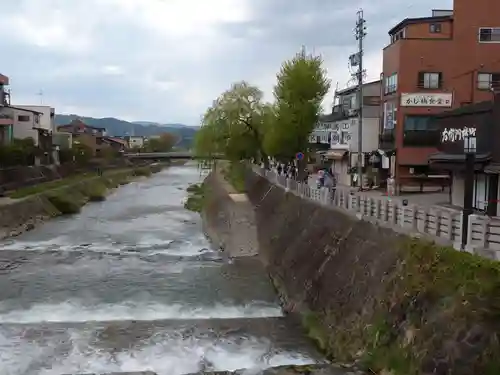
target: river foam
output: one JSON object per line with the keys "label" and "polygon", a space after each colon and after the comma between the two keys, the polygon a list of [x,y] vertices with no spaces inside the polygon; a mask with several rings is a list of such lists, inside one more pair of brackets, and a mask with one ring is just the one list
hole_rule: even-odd
{"label": "river foam", "polygon": [[108,304],[86,305],[78,301],[68,301],[58,304],[36,304],[27,309],[6,311],[8,307],[0,303],[0,324],[21,324],[69,322],[112,321],[126,321],[130,320],[143,321],[148,321],[172,319],[182,320],[191,319],[222,319],[282,317],[283,313],[280,307],[267,304],[250,304],[239,306],[235,306],[219,304],[197,308],[186,307],[179,304],[163,304],[155,302],[146,303],[130,302],[125,302],[118,304]]}
{"label": "river foam", "polygon": [[73,331],[65,348],[54,346],[49,341],[43,347],[22,339],[13,340],[0,335],[0,352],[1,366],[8,369],[8,375],[49,375],[122,372],[143,371],[152,371],[160,375],[178,375],[203,371],[232,371],[243,368],[252,369],[262,369],[275,366],[311,364],[317,362],[305,354],[293,353],[275,348],[268,340],[251,337],[244,339],[205,339],[153,338],[140,346],[118,351],[107,351],[92,345],[86,335]]}

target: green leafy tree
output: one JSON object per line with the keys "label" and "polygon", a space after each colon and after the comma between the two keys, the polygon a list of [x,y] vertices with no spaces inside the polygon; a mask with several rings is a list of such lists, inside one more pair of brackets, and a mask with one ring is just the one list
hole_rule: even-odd
{"label": "green leafy tree", "polygon": [[274,108],[274,118],[269,124],[264,143],[266,151],[271,155],[283,160],[291,160],[299,152],[306,153],[308,146],[308,140],[321,112],[321,104],[330,87],[331,83],[323,66],[323,61],[321,57],[308,54],[303,50],[293,58],[283,63],[280,71],[277,75],[277,82],[274,88],[275,103]]}
{"label": "green leafy tree", "polygon": [[196,134],[194,146],[195,153],[201,156],[209,157],[217,154],[221,154],[228,159],[233,161],[267,158],[264,152],[263,143],[266,123],[271,112],[270,105],[263,103],[263,93],[256,87],[244,82],[240,82],[232,85],[230,89],[221,94],[203,116],[201,129]]}
{"label": "green leafy tree", "polygon": [[30,138],[18,139],[14,139],[10,144],[6,145],[0,146],[0,167],[7,167],[22,166],[33,165],[35,161],[35,156],[37,156],[37,148],[35,145],[33,138],[29,137]]}
{"label": "green leafy tree", "polygon": [[165,132],[167,133],[162,133],[158,138],[150,138],[145,148],[148,152],[170,152],[177,141],[177,136],[171,133]]}

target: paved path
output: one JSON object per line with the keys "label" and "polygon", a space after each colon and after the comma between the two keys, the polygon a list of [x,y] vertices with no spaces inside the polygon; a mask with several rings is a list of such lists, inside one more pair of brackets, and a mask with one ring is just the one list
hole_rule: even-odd
{"label": "paved path", "polygon": [[[388,198],[383,190],[371,190],[359,192],[357,187],[355,187],[344,185],[338,185],[338,188],[352,191],[354,194],[383,199],[387,200],[388,199],[395,200],[402,203],[406,199],[410,205],[415,204],[424,207],[432,207],[437,206],[449,210],[458,210],[450,205],[449,193],[447,192],[420,193],[404,194]],[[315,176],[311,176],[308,181],[310,187],[316,188],[317,185]]]}
{"label": "paved path", "polygon": [[7,197],[0,197],[0,206],[8,205],[13,203],[19,201],[19,199],[14,199]]}

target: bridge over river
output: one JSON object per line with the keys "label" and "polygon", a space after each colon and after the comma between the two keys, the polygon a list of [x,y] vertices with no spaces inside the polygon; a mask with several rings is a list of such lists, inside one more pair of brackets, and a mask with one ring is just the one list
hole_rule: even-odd
{"label": "bridge over river", "polygon": [[203,234],[199,215],[184,209],[183,204],[189,184],[201,181],[195,162],[183,166],[168,168],[153,176],[122,187],[111,194],[106,201],[88,204],[80,214],[56,219],[16,238],[0,244],[0,374],[13,375],[97,374],[150,371],[159,375],[177,375],[209,371],[231,371],[242,368],[261,369],[283,365],[298,365],[322,362],[322,358],[315,350],[298,325],[283,315],[278,300],[261,263],[255,259],[230,259],[212,247]]}
{"label": "bridge over river", "polygon": [[221,159],[223,155],[217,155],[203,156],[197,155],[191,151],[174,151],[170,152],[161,152],[139,153],[127,153],[123,156],[130,159],[158,160],[173,159],[205,159],[209,160],[216,159]]}

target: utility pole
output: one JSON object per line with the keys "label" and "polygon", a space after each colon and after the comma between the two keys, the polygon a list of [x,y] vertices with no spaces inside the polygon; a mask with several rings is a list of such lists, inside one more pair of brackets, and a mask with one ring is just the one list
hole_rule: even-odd
{"label": "utility pole", "polygon": [[358,110],[358,158],[358,178],[360,191],[363,186],[363,158],[364,158],[362,146],[363,126],[363,78],[364,74],[363,65],[363,50],[364,46],[363,44],[366,33],[365,21],[364,17],[362,9],[357,12],[357,18],[355,32],[356,39],[358,42],[358,47],[357,58],[351,60],[356,60],[358,67],[357,76],[358,92],[358,98],[357,102]]}

